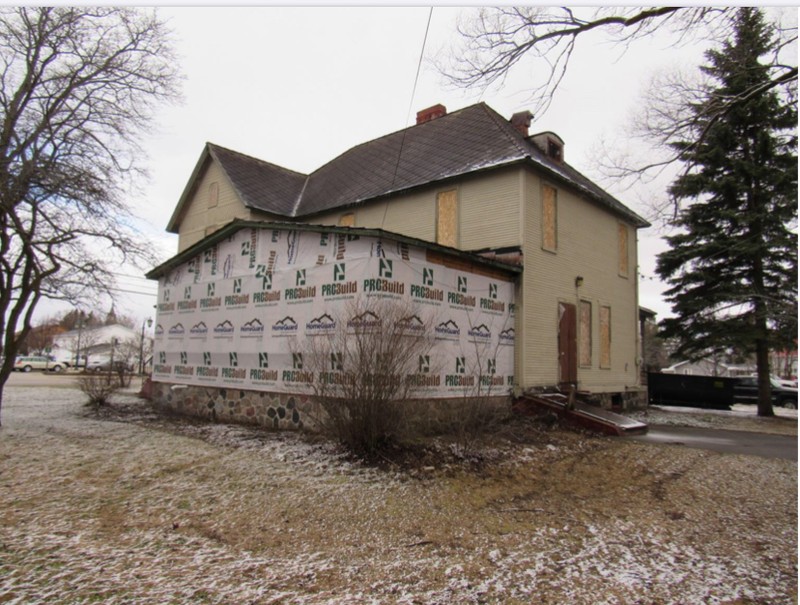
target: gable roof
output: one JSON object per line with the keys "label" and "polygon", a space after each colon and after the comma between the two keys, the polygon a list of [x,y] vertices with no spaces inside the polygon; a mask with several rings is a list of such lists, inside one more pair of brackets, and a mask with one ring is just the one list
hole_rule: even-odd
{"label": "gable roof", "polygon": [[182,208],[191,196],[193,185],[209,158],[216,160],[247,207],[289,218],[306,217],[333,209],[362,203],[440,181],[513,164],[528,165],[546,173],[549,177],[577,190],[609,210],[625,218],[638,227],[647,227],[649,223],[568,164],[551,159],[500,115],[484,103],[480,103],[353,147],[307,176],[299,173],[208,143],[169,223],[168,231],[176,232]]}

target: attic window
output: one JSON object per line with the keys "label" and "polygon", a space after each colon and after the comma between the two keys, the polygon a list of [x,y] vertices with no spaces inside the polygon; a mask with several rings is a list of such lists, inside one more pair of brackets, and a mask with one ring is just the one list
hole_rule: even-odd
{"label": "attic window", "polygon": [[218,204],[219,189],[218,182],[214,181],[209,184],[208,189],[208,207],[211,208],[216,207]]}
{"label": "attic window", "polygon": [[547,155],[552,158],[558,161],[563,161],[563,146],[556,141],[552,139],[548,139],[547,144]]}

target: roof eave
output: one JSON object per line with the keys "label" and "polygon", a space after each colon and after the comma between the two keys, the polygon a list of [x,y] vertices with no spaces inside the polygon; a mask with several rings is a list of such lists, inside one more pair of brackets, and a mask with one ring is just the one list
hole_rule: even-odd
{"label": "roof eave", "polygon": [[251,228],[276,229],[280,228],[301,231],[353,234],[354,230],[360,235],[385,238],[415,246],[425,247],[443,253],[469,259],[480,264],[515,275],[522,273],[522,267],[514,266],[485,259],[468,252],[381,229],[317,225],[302,223],[246,220],[242,219],[235,219],[212,234],[154,268],[144,275],[149,279],[158,279],[169,271],[189,260],[220,241],[224,240],[234,233],[244,228]]}

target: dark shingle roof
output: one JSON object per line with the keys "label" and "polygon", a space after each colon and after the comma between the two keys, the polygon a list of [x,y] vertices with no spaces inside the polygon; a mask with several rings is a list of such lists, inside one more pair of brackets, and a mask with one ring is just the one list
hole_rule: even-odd
{"label": "dark shingle roof", "polygon": [[[597,185],[566,163],[552,160],[501,116],[482,102],[422,124],[413,126],[354,147],[329,162],[307,176],[209,143],[207,150],[220,164],[247,207],[290,218],[305,217],[336,208],[356,204],[423,185],[469,174],[481,170],[522,162],[538,167],[553,178],[582,191],[597,202],[641,227],[648,226],[647,222]],[[181,206],[187,197],[185,193],[168,227],[175,228]]]}
{"label": "dark shingle roof", "polygon": [[284,216],[291,216],[305,184],[307,176],[255,158],[209,143],[208,148],[211,156],[215,158],[226,173],[245,206],[259,209]]}
{"label": "dark shingle roof", "polygon": [[344,205],[356,203],[391,193],[521,159],[525,156],[522,137],[508,136],[498,124],[495,113],[484,104],[478,104],[416,126],[399,131],[354,147],[312,173],[300,204],[298,215],[308,215]]}

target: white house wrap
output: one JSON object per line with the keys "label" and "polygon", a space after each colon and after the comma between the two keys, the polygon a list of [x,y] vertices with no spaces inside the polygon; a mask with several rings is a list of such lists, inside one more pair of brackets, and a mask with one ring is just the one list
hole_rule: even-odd
{"label": "white house wrap", "polygon": [[470,262],[442,264],[447,254],[409,243],[408,238],[391,239],[387,234],[332,228],[259,227],[248,224],[215,243],[197,248],[199,253],[161,270],[155,338],[153,382],[288,393],[307,393],[314,374],[302,365],[303,339],[383,320],[373,314],[351,317],[352,301],[378,297],[410,301],[413,311],[406,319],[409,331],[428,329],[436,344],[430,354],[420,356],[418,374],[411,378],[419,396],[445,398],[479,391],[500,395],[508,393],[513,383],[514,353],[514,285],[512,276],[500,270],[472,272]]}

